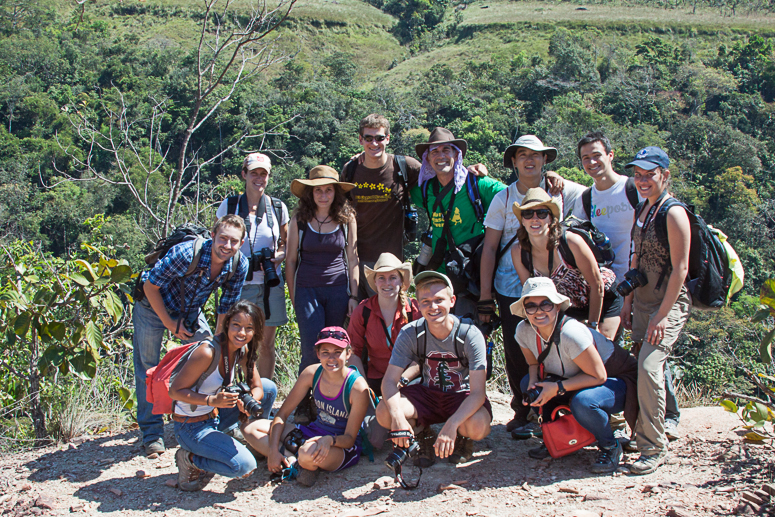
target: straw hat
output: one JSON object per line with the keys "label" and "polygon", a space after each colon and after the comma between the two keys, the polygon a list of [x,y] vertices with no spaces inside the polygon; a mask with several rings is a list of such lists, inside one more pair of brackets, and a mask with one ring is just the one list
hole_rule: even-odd
{"label": "straw hat", "polygon": [[548,208],[556,219],[560,218],[561,209],[558,201],[550,196],[541,188],[530,188],[527,192],[521,205],[516,202],[513,205],[513,211],[519,221],[522,219],[521,212],[528,209],[534,209],[541,206]]}
{"label": "straw hat", "polygon": [[568,297],[558,293],[555,284],[551,279],[544,277],[535,277],[527,280],[523,286],[521,298],[510,306],[511,313],[522,318],[526,318],[527,316],[524,310],[524,302],[527,297],[546,297],[550,301],[559,307],[559,310],[563,311],[567,310],[570,305],[570,300]]}
{"label": "straw hat", "polygon": [[504,153],[504,166],[509,169],[513,168],[512,156],[513,157],[519,147],[530,149],[536,151],[545,153],[547,164],[555,160],[557,156],[557,149],[553,147],[545,147],[540,139],[533,135],[523,135],[517,139],[514,143],[507,148]]}
{"label": "straw hat", "polygon": [[291,184],[291,193],[295,196],[301,198],[304,194],[306,187],[312,187],[333,184],[340,186],[345,193],[355,188],[355,184],[339,181],[339,175],[337,171],[331,167],[326,165],[319,165],[309,170],[309,179],[305,180],[299,179],[295,179]]}
{"label": "straw hat", "polygon": [[463,157],[465,157],[467,150],[467,141],[463,139],[456,139],[453,133],[447,129],[439,127],[436,127],[431,133],[429,137],[428,142],[424,143],[416,144],[415,149],[418,156],[421,161],[425,151],[431,146],[445,144],[452,144],[459,148]]}
{"label": "straw hat", "polygon": [[367,266],[364,267],[364,272],[368,283],[372,290],[377,291],[375,280],[376,274],[380,272],[387,272],[396,270],[402,272],[403,286],[403,290],[408,290],[412,282],[412,267],[411,263],[407,262],[402,263],[397,257],[390,253],[382,253],[375,264],[373,269]]}

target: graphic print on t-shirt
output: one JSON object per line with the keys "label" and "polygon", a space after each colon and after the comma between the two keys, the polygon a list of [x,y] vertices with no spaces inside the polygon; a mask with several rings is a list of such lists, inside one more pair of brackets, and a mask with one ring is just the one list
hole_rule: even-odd
{"label": "graphic print on t-shirt", "polygon": [[469,389],[462,372],[463,366],[458,358],[452,353],[435,351],[428,354],[424,363],[425,375],[428,380],[427,386],[432,388],[447,392],[456,392],[465,391]]}
{"label": "graphic print on t-shirt", "polygon": [[381,183],[362,183],[355,183],[357,189],[361,189],[354,197],[355,203],[380,203],[389,201],[393,194],[392,190],[383,184]]}
{"label": "graphic print on t-shirt", "polygon": [[[433,223],[435,227],[442,228],[444,225],[444,214],[441,212],[435,212],[433,215]],[[450,224],[454,226],[463,223],[460,211],[458,207],[455,207],[454,213],[450,220]]]}

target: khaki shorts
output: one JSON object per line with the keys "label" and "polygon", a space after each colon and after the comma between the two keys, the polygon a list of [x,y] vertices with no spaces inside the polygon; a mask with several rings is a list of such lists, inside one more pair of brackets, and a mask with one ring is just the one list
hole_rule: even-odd
{"label": "khaki shorts", "polygon": [[[288,319],[285,302],[285,284],[282,280],[279,286],[270,289],[268,302],[271,315],[266,320],[266,326],[274,327],[278,327],[288,323]],[[264,304],[264,284],[244,284],[241,294],[241,299],[255,303],[263,312],[266,317],[266,312]]]}

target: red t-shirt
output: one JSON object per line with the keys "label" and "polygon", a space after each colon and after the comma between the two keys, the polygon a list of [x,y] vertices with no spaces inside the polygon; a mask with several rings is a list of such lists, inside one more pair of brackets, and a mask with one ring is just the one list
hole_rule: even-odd
{"label": "red t-shirt", "polygon": [[[385,330],[387,326],[383,327],[384,320],[378,301],[378,294],[361,302],[351,315],[348,330],[353,353],[362,359],[364,346],[368,352],[368,366],[367,377],[371,379],[381,379],[384,375],[390,361],[392,350],[388,345]],[[390,330],[392,343],[394,343],[402,327],[409,322],[402,318],[401,311],[397,309]],[[409,298],[406,308],[407,315],[414,321],[422,317],[417,301]],[[366,329],[364,327],[364,320],[363,315],[364,307],[368,307],[371,312]]]}

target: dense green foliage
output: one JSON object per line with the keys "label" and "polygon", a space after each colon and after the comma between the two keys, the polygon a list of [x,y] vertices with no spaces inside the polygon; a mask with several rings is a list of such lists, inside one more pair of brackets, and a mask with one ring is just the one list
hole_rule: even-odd
{"label": "dense green foliage", "polygon": [[[775,177],[775,57],[771,32],[740,28],[723,30],[641,22],[632,24],[523,22],[483,24],[465,23],[475,7],[471,1],[454,6],[444,0],[373,0],[347,3],[347,8],[395,15],[393,27],[369,25],[367,16],[350,22],[292,16],[280,31],[279,50],[290,54],[263,73],[243,80],[191,137],[184,160],[205,164],[181,191],[181,210],[172,224],[191,218],[210,223],[215,205],[241,185],[236,177],[244,152],[262,148],[275,157],[270,192],[294,206],[288,184],[320,162],[339,167],[358,150],[357,122],[370,111],[386,114],[392,121],[391,149],[409,155],[433,126],[444,126],[469,142],[468,163],[485,162],[494,176],[507,180],[512,172],[502,168],[502,152],[517,134],[534,133],[561,151],[554,167],[567,177],[588,182],[574,153],[577,140],[589,130],[604,129],[615,145],[616,169],[620,171],[638,149],[650,144],[664,147],[672,158],[673,191],[728,235],[746,267],[747,289],[728,310],[694,316],[676,354],[685,379],[714,390],[739,378],[732,355],[754,369],[764,326],[749,321],[759,303],[752,297],[765,279],[775,276],[772,197]],[[10,250],[25,249],[14,240],[32,241],[47,258],[71,269],[74,257],[94,262],[78,245],[93,238],[92,218],[102,214],[99,233],[112,247],[110,259],[125,260],[136,272],[158,231],[148,209],[139,205],[127,182],[142,186],[154,211],[172,195],[165,176],[174,171],[195,103],[197,72],[196,40],[205,18],[198,4],[135,2],[88,4],[83,12],[63,0],[0,0],[0,236]],[[107,135],[124,130],[119,151],[112,154],[89,144],[90,135]],[[724,15],[773,9],[771,4],[713,4]],[[669,9],[704,7],[707,2],[630,2]],[[380,59],[392,65],[377,68],[373,54],[385,48],[399,49]],[[14,387],[3,386],[2,393],[17,395]],[[227,83],[236,76],[233,68],[224,75]],[[292,328],[280,336],[292,340]],[[203,110],[215,106],[205,99]],[[73,364],[72,358],[53,365]]]}

